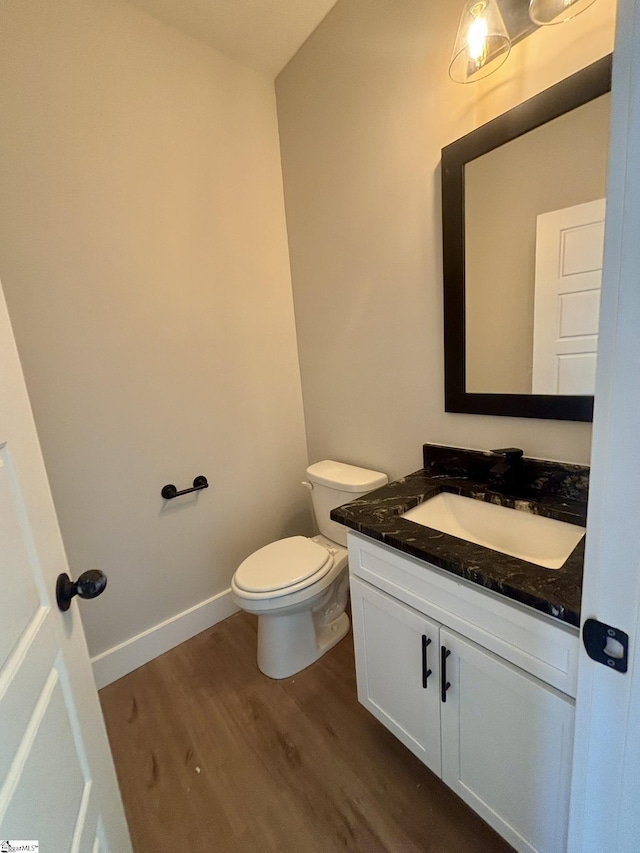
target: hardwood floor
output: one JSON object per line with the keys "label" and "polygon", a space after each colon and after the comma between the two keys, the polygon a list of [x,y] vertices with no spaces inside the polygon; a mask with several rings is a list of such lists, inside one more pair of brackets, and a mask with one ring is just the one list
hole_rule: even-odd
{"label": "hardwood floor", "polygon": [[313,666],[289,679],[275,682],[260,674],[256,665],[256,618],[240,612],[103,689],[100,694],[135,853],[171,853],[180,849],[194,853],[331,853],[350,850],[359,853],[514,853],[510,848],[357,702],[351,634]]}

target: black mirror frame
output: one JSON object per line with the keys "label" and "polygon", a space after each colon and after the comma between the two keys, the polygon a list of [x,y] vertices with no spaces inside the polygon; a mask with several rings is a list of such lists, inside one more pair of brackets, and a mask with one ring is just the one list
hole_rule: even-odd
{"label": "black mirror frame", "polygon": [[467,393],[466,389],[464,172],[466,163],[610,91],[611,87],[612,55],[608,55],[484,125],[442,149],[442,182],[445,380],[445,411],[449,412],[577,421],[591,421],[593,417],[593,396],[576,396],[476,393]]}

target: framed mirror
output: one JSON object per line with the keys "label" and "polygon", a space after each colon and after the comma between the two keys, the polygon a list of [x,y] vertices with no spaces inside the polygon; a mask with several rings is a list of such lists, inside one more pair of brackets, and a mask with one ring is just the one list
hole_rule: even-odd
{"label": "framed mirror", "polygon": [[612,57],[607,56],[442,149],[442,180],[445,353],[445,410],[451,412],[582,421],[592,420],[605,204]]}

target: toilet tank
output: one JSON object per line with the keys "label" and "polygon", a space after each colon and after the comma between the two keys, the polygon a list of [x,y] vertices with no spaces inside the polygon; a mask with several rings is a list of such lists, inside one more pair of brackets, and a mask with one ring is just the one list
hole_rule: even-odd
{"label": "toilet tank", "polygon": [[308,467],[306,471],[308,482],[311,486],[311,494],[315,517],[320,533],[329,539],[342,545],[346,545],[347,527],[330,520],[330,510],[358,498],[388,482],[388,477],[383,473],[325,459]]}

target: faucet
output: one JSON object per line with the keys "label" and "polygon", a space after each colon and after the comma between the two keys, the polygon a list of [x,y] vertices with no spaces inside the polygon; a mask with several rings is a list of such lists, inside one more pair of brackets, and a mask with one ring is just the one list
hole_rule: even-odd
{"label": "faucet", "polygon": [[523,450],[518,448],[500,448],[489,451],[493,455],[499,457],[499,461],[489,470],[489,479],[495,482],[506,483],[507,479],[512,480],[518,465],[523,455]]}

